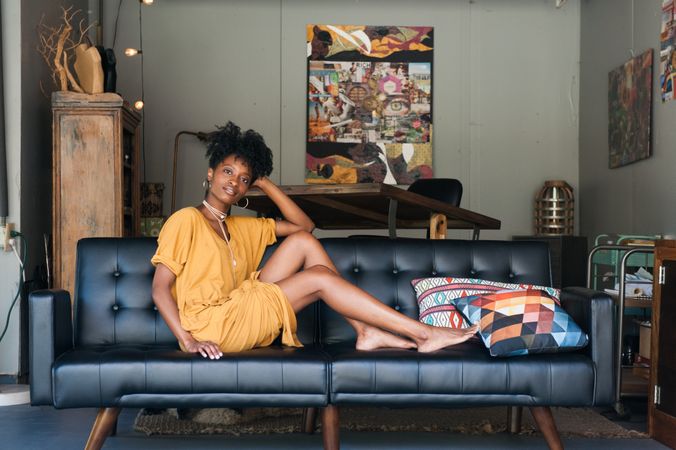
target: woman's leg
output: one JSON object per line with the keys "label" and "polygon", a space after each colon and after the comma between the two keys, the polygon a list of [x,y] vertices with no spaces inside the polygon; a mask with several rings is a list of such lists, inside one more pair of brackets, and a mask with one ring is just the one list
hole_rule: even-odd
{"label": "woman's leg", "polygon": [[[413,340],[420,351],[432,351],[467,340],[476,332],[476,328],[458,330],[454,329],[430,327],[395,311],[382,303],[361,289],[344,280],[338,275],[335,267],[319,242],[308,233],[296,233],[288,238],[271,257],[261,272],[260,280],[278,284],[288,297],[295,311],[299,311],[320,297],[335,310],[348,319],[358,333],[358,346],[360,333],[364,336],[364,348],[375,348],[394,345],[380,345],[368,347],[373,343],[388,339],[382,335],[402,339],[380,330],[386,330],[401,334]],[[378,334],[375,339],[368,340],[369,335]],[[302,267],[307,270],[296,273]]]}
{"label": "woman's leg", "polygon": [[[305,232],[297,232],[287,237],[274,252],[264,266],[258,279],[265,282],[276,283],[293,275],[302,269],[307,269],[314,266],[324,266],[339,276],[338,271],[321,244],[312,234]],[[415,348],[415,343],[380,329],[376,328],[354,319],[345,317],[346,319],[355,330],[357,337],[356,348],[362,350],[369,350],[386,347],[391,348]],[[319,296],[317,292],[309,294],[306,299],[301,299],[297,304],[308,305],[317,300]],[[293,308],[297,312],[301,309]]]}
{"label": "woman's leg", "polygon": [[343,316],[381,329],[400,334],[414,341],[421,352],[430,352],[466,341],[479,330],[477,325],[464,329],[458,329],[434,327],[421,323],[402,314],[383,304],[371,295],[337,275],[329,267],[319,266],[313,266],[276,283],[285,293],[295,311],[301,310],[318,297],[322,299],[333,309]]}

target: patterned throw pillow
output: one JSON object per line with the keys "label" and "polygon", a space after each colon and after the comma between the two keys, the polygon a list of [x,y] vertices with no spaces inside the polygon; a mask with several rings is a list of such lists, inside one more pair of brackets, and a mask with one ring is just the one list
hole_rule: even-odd
{"label": "patterned throw pillow", "polygon": [[536,353],[549,353],[583,348],[588,343],[588,337],[571,318],[547,292],[541,290],[527,289],[515,291],[506,291],[485,295],[476,295],[455,299],[455,306],[472,324],[480,323],[480,334],[485,345],[490,351],[491,356],[512,356]]}
{"label": "patterned throw pillow", "polygon": [[560,291],[554,288],[527,284],[519,284],[499,282],[478,279],[446,277],[430,277],[411,280],[412,285],[415,291],[419,308],[419,321],[434,326],[456,328],[466,328],[470,325],[457,310],[453,303],[455,299],[468,296],[495,292],[503,290],[536,289],[547,291],[559,304]]}

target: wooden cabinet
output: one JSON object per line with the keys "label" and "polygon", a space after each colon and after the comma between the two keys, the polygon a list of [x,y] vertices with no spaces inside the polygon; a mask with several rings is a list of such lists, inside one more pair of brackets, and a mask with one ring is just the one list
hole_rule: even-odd
{"label": "wooden cabinet", "polygon": [[586,285],[587,245],[587,238],[580,236],[514,236],[513,240],[526,240],[543,241],[548,243],[550,254],[552,278],[553,287],[558,288],[574,286],[581,287]]}
{"label": "wooden cabinet", "polygon": [[139,234],[140,195],[139,190],[139,130],[140,116],[123,103],[123,99],[119,95],[111,93],[91,95],[68,92],[55,92],[52,97],[53,127],[53,207],[52,228],[53,272],[54,286],[73,292],[74,282],[76,244],[83,237],[134,236]]}
{"label": "wooden cabinet", "polygon": [[648,426],[650,436],[672,448],[676,448],[676,357],[673,352],[676,347],[676,241],[670,240],[656,241],[654,257],[655,263],[655,279],[653,291],[653,308],[652,319],[650,392],[648,418]]}

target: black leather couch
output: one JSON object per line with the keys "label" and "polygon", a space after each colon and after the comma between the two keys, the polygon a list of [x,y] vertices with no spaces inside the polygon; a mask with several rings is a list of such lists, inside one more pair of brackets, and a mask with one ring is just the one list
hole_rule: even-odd
{"label": "black leather couch", "polygon": [[[321,407],[324,448],[339,448],[338,417],[339,405],[434,406],[439,407],[505,405],[530,407],[551,449],[561,444],[548,406],[586,406],[611,404],[614,391],[612,300],[604,294],[581,288],[564,289],[561,304],[590,336],[589,346],[577,352],[494,359],[478,340],[429,354],[390,349],[367,352],[354,350],[355,333],[345,320],[320,302],[298,314],[298,334],[305,348],[268,347],[225,356],[219,360],[207,360],[196,354],[183,354],[151,300],[151,282],[155,268],[149,263],[157,242],[149,238],[97,238],[81,240],[78,246],[73,320],[69,293],[60,290],[38,291],[30,295],[30,380],[32,404],[60,408],[101,407],[86,447],[99,449],[108,435],[114,432],[121,407],[232,407],[277,406],[309,408],[305,427],[311,432],[316,411]],[[551,280],[547,244],[538,242],[333,238],[321,241],[345,278],[370,292],[386,304],[413,318],[419,314],[410,279],[438,275],[481,278],[498,281],[549,284]]]}

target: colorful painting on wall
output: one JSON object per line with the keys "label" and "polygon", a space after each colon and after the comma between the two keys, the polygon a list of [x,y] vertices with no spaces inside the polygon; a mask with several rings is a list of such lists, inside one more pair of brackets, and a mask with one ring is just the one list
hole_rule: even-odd
{"label": "colorful painting on wall", "polygon": [[652,74],[653,52],[651,49],[609,72],[609,90],[608,94],[609,106],[609,168],[615,168],[629,164],[636,161],[648,158],[651,154],[651,122],[652,100]]}
{"label": "colorful painting on wall", "polygon": [[674,99],[674,84],[676,81],[676,38],[674,18],[674,0],[662,0],[662,6],[660,40],[660,74],[661,96],[663,102]]}
{"label": "colorful painting on wall", "polygon": [[306,183],[351,183],[382,182],[390,184],[410,184],[418,178],[432,178],[432,87],[433,27],[315,25],[307,25],[307,51],[308,63],[307,86],[307,126]]}

